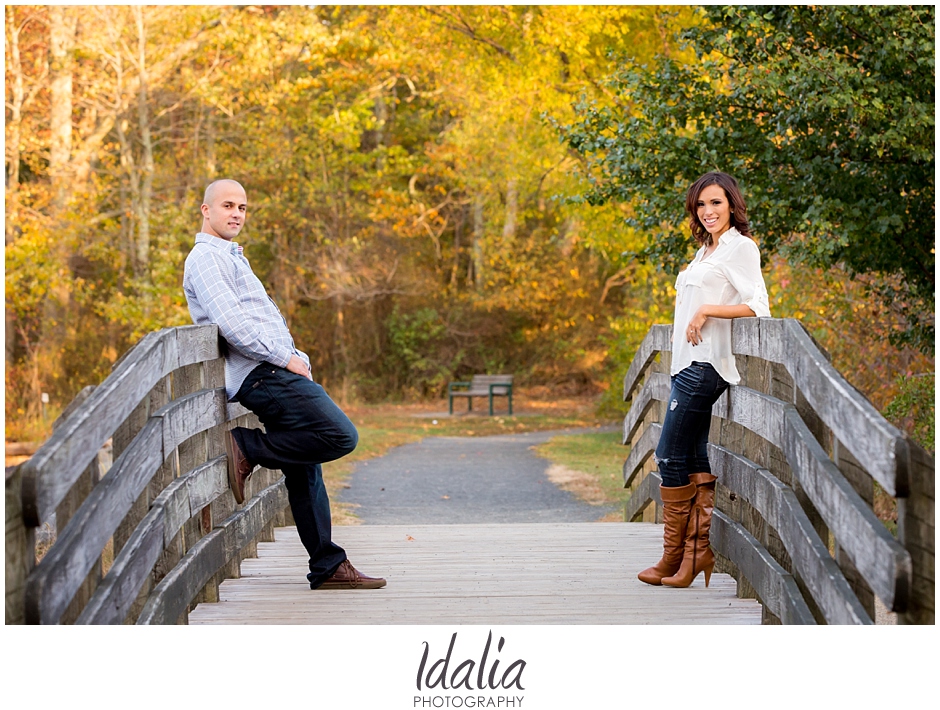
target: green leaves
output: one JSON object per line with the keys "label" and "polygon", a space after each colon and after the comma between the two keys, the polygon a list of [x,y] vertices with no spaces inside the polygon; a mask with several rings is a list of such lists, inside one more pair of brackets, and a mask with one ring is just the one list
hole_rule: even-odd
{"label": "green leaves", "polygon": [[563,140],[586,158],[591,187],[584,198],[592,204],[627,200],[635,209],[626,224],[649,232],[649,244],[637,254],[674,270],[689,256],[682,211],[683,190],[699,175],[714,168],[735,174],[745,192],[753,231],[767,250],[781,249],[793,259],[829,267],[837,264],[852,274],[871,274],[880,279],[902,278],[909,308],[909,329],[899,338],[932,352],[934,277],[934,137],[933,7],[886,7],[786,6],[767,8],[740,7],[706,9],[709,23],[684,33],[700,62],[684,63],[663,56],[649,69],[623,58],[604,84],[615,100],[607,104],[585,101],[579,119],[562,129]]}
{"label": "green leaves", "polygon": [[901,428],[910,432],[917,443],[931,451],[935,451],[935,373],[926,373],[919,375],[898,376],[897,382],[899,393],[888,405],[883,412],[884,416]]}

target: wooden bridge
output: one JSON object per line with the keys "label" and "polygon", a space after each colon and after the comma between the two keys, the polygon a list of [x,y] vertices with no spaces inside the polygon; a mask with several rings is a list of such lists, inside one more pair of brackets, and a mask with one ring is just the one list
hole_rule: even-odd
{"label": "wooden bridge", "polygon": [[[334,534],[364,570],[388,575],[389,587],[377,591],[309,592],[303,578],[305,556],[293,533],[283,480],[277,471],[258,470],[250,479],[247,502],[237,506],[228,488],[221,432],[233,426],[258,426],[253,414],[226,401],[217,332],[213,326],[172,328],[148,334],[117,363],[103,384],[84,390],[61,416],[49,441],[6,477],[6,623],[432,623],[442,613],[455,623],[873,623],[875,595],[905,623],[934,623],[934,466],[932,457],[896,430],[834,370],[798,321],[742,318],[734,322],[734,343],[744,381],[715,404],[711,453],[719,480],[713,539],[720,565],[709,589],[663,590],[638,583],[634,573],[662,550],[657,474],[651,461],[668,392],[669,327],[653,326],[625,377],[624,394],[633,403],[624,423],[625,485],[632,489],[623,523],[562,525],[337,527]],[[872,512],[876,491],[897,506],[897,532],[893,535]],[[37,529],[54,517],[58,535],[37,564]]]}

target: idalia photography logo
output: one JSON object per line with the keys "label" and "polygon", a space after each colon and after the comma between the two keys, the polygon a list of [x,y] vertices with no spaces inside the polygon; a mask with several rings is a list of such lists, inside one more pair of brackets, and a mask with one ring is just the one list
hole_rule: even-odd
{"label": "idalia photography logo", "polygon": [[[501,636],[493,648],[493,634],[490,630],[480,653],[473,654],[474,647],[465,643],[460,646],[459,652],[455,653],[458,640],[458,631],[452,634],[446,653],[440,656],[438,650],[432,651],[431,643],[427,641],[422,642],[423,650],[417,670],[416,685],[419,694],[414,696],[413,708],[522,708],[524,697],[523,673],[527,663],[520,658],[507,663],[508,659],[499,656],[506,644],[505,638]],[[464,648],[472,650],[464,656]],[[457,661],[463,656],[465,660]]]}

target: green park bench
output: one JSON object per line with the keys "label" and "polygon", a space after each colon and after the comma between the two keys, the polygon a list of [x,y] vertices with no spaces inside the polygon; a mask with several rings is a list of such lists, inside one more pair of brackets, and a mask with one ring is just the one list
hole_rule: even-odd
{"label": "green park bench", "polygon": [[[489,415],[493,416],[493,396],[506,396],[508,400],[508,414],[512,416],[513,375],[473,375],[471,382],[451,382],[448,386],[449,414],[453,415],[453,397],[466,397],[468,402],[468,411],[472,411],[472,398],[476,396],[489,397]],[[458,389],[464,387],[469,389]]]}

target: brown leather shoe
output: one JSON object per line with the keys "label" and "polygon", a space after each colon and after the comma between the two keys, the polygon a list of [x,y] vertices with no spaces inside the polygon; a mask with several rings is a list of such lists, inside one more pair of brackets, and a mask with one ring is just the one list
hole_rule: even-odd
{"label": "brown leather shoe", "polygon": [[339,567],[330,578],[317,589],[376,589],[384,587],[387,584],[385,578],[375,578],[366,576],[357,571],[348,559],[343,561]]}
{"label": "brown leather shoe", "polygon": [[227,431],[224,438],[227,457],[227,468],[229,481],[236,503],[241,504],[245,501],[245,485],[252,472],[254,467],[248,460],[238,445],[231,431]]}

